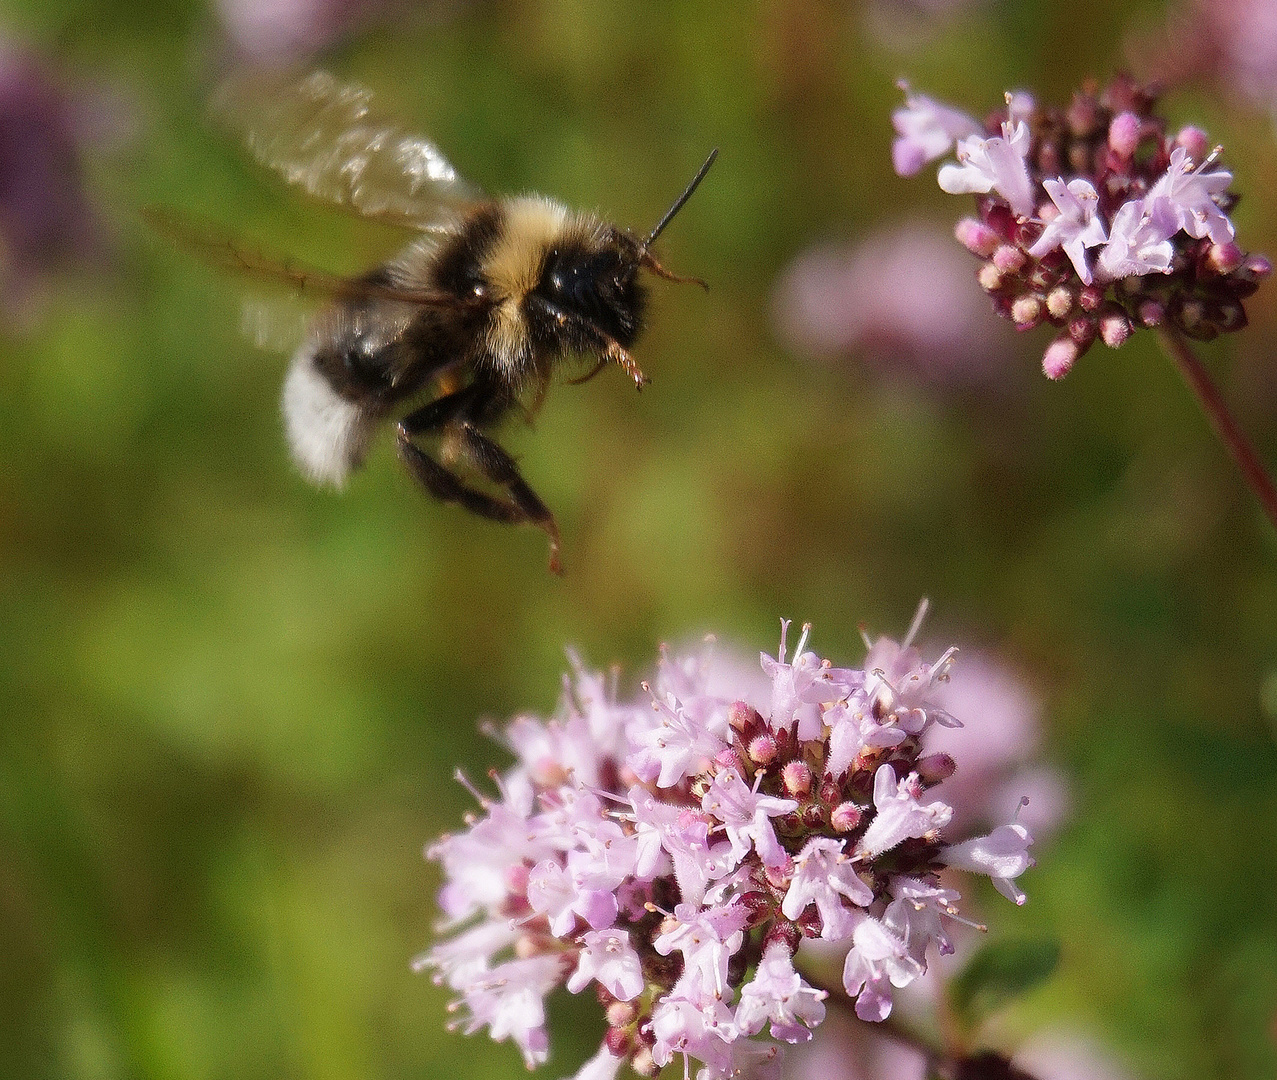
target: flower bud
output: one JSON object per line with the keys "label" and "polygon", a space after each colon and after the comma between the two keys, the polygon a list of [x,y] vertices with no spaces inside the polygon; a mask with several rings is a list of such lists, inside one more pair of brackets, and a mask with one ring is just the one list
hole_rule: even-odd
{"label": "flower bud", "polygon": [[630,1059],[629,1066],[638,1075],[645,1078],[655,1077],[660,1070],[654,1060],[650,1049],[642,1046]]}
{"label": "flower bud", "polygon": [[1212,321],[1222,332],[1233,332],[1245,328],[1248,324],[1248,319],[1242,305],[1239,301],[1231,299],[1225,299],[1218,302],[1211,314]]}
{"label": "flower bud", "polygon": [[955,228],[955,235],[958,241],[974,254],[983,258],[990,258],[1001,244],[1001,239],[995,230],[979,220],[968,217],[960,220]]}
{"label": "flower bud", "polygon": [[1125,311],[1119,305],[1111,305],[1103,311],[1099,318],[1099,336],[1106,346],[1113,348],[1118,348],[1130,337],[1133,331],[1130,321]]}
{"label": "flower bud", "polygon": [[1212,244],[1207,250],[1204,262],[1207,268],[1215,274],[1224,275],[1231,273],[1242,265],[1245,260],[1245,255],[1235,242],[1230,241],[1223,244]]}
{"label": "flower bud", "polygon": [[1273,269],[1271,261],[1263,255],[1253,255],[1246,259],[1243,268],[1248,274],[1252,275],[1257,279],[1265,278],[1271,274]]}
{"label": "flower bud", "polygon": [[802,798],[809,794],[811,790],[813,778],[811,770],[804,762],[796,760],[785,765],[781,774],[782,784],[787,794],[796,798]]}
{"label": "flower bud", "polygon": [[1066,121],[1070,132],[1075,138],[1083,139],[1095,133],[1100,123],[1100,118],[1098,104],[1092,95],[1084,93],[1076,93],[1065,114]]}
{"label": "flower bud", "polygon": [[604,1035],[604,1042],[612,1056],[624,1058],[632,1047],[633,1033],[622,1026],[610,1026]]}
{"label": "flower bud", "polygon": [[748,745],[748,755],[751,761],[759,765],[766,765],[776,758],[777,750],[776,740],[769,734],[761,734],[753,738]]}
{"label": "flower bud", "polygon": [[1108,144],[1110,149],[1121,158],[1126,159],[1133,157],[1139,142],[1141,125],[1138,117],[1133,112],[1121,112],[1111,120],[1108,135]]}
{"label": "flower bud", "polygon": [[977,279],[981,287],[987,292],[993,292],[1001,287],[1003,278],[1002,272],[991,262],[985,262],[977,273]]}
{"label": "flower bud", "polygon": [[631,1024],[638,1016],[638,1009],[633,1003],[613,1000],[606,1009],[606,1017],[608,1025],[613,1028],[619,1028]]}
{"label": "flower bud", "polygon": [[719,752],[714,759],[715,763],[722,768],[731,769],[741,771],[743,767],[742,763],[736,751],[732,748],[728,747]]}
{"label": "flower bud", "polygon": [[1076,342],[1066,333],[1055,340],[1045,350],[1042,363],[1043,372],[1049,379],[1056,380],[1063,378],[1071,368],[1080,354],[1080,349]]}
{"label": "flower bud", "polygon": [[1201,128],[1190,125],[1181,129],[1176,135],[1175,144],[1184,149],[1195,164],[1200,165],[1210,154],[1211,146],[1208,136]]}
{"label": "flower bud", "polygon": [[938,783],[951,776],[956,769],[956,764],[953,758],[947,753],[939,752],[920,758],[917,763],[916,768],[920,779],[926,784],[933,784]]}
{"label": "flower bud", "polygon": [[1018,297],[1013,303],[1011,309],[1012,320],[1016,325],[1017,329],[1026,330],[1035,327],[1041,320],[1043,305],[1039,298],[1031,294]]}
{"label": "flower bud", "polygon": [[751,926],[756,925],[771,914],[772,908],[772,902],[765,893],[755,890],[740,896],[736,901],[749,912],[749,921],[747,925]]}
{"label": "flower bud", "polygon": [[1097,311],[1104,301],[1104,289],[1094,285],[1088,285],[1081,289],[1078,296],[1078,303],[1085,311],[1092,312]]}
{"label": "flower bud", "polygon": [[998,247],[992,256],[992,261],[999,271],[1006,273],[1016,272],[1024,266],[1027,260],[1025,253],[1020,248],[1007,244]]}
{"label": "flower bud", "polygon": [[1049,315],[1055,319],[1063,319],[1068,315],[1074,305],[1074,295],[1066,286],[1058,286],[1049,292],[1046,299],[1046,305]]}
{"label": "flower bud", "polygon": [[1205,304],[1195,299],[1189,299],[1184,301],[1180,307],[1178,315],[1178,321],[1182,329],[1191,334],[1202,328],[1205,322],[1207,313]]}
{"label": "flower bud", "polygon": [[1166,310],[1164,304],[1155,300],[1146,300],[1140,304],[1137,312],[1140,324],[1147,328],[1153,328],[1162,325],[1166,317]]}
{"label": "flower bud", "polygon": [[834,808],[831,814],[830,821],[831,827],[838,832],[848,832],[856,828],[862,818],[862,811],[854,802],[845,801]]}
{"label": "flower bud", "polygon": [[1076,316],[1067,323],[1067,332],[1072,339],[1082,349],[1088,348],[1094,341],[1098,333],[1098,320],[1093,317],[1083,316]]}
{"label": "flower bud", "polygon": [[736,701],[730,707],[728,713],[728,721],[733,730],[741,733],[751,727],[763,725],[763,720],[759,713],[744,701]]}

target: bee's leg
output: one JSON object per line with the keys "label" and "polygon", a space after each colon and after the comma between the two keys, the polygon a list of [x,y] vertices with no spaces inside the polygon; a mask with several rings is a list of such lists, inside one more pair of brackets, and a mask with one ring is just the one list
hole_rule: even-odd
{"label": "bee's leg", "polygon": [[[560,574],[558,530],[551,513],[521,478],[512,459],[492,441],[481,435],[468,423],[456,424],[456,418],[475,403],[476,395],[472,386],[428,403],[399,422],[397,430],[397,448],[401,460],[415,479],[434,497],[444,502],[455,503],[481,517],[508,524],[533,523],[545,530],[550,538],[550,570]],[[412,436],[439,430],[450,430],[460,436],[462,450],[475,467],[494,482],[506,488],[511,496],[506,500],[475,489],[416,445]]]}
{"label": "bee's leg", "polygon": [[559,558],[560,537],[558,528],[552,513],[522,477],[513,458],[494,440],[483,434],[473,424],[462,422],[459,433],[463,451],[468,460],[489,480],[507,490],[512,504],[519,512],[518,520],[535,524],[547,533],[550,546],[550,570],[557,575],[563,573]]}

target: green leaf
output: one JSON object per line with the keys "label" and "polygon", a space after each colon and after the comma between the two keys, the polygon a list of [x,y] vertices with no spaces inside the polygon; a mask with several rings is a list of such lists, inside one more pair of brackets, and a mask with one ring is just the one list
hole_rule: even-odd
{"label": "green leaf", "polygon": [[1061,950],[1058,940],[1037,938],[993,941],[976,953],[950,985],[949,993],[953,1011],[968,1029],[972,1029],[992,1014],[1045,981],[1053,974],[1059,962]]}

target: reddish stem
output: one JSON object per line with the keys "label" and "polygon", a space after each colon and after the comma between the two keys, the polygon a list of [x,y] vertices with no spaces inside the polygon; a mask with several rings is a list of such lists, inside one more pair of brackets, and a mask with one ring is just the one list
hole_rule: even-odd
{"label": "reddish stem", "polygon": [[1241,471],[1248,485],[1257,497],[1270,521],[1277,528],[1277,488],[1251,444],[1238,426],[1222,397],[1198,358],[1182,335],[1172,329],[1164,329],[1159,332],[1159,339],[1196,395],[1206,413],[1215,432],[1226,447]]}

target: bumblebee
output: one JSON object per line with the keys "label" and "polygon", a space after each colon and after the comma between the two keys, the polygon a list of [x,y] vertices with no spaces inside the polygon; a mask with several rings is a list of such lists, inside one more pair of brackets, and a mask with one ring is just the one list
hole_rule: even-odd
{"label": "bumblebee", "polygon": [[[672,274],[657,261],[650,247],[698,186],[718,154],[716,149],[656,226],[645,237],[540,195],[489,199],[464,181],[432,143],[377,115],[369,92],[320,71],[265,94],[230,82],[215,101],[215,112],[243,135],[253,156],[311,194],[369,217],[411,228],[414,238],[396,258],[360,277],[345,279],[267,259],[163,215],[151,214],[158,225],[242,272],[279,279],[329,296],[292,358],[283,387],[282,411],[292,455],[301,472],[313,482],[339,488],[363,459],[376,428],[396,415],[397,455],[417,482],[433,497],[494,521],[539,526],[549,537],[551,571],[561,573],[559,531],[552,513],[523,478],[514,460],[490,431],[516,408],[534,415],[561,363],[574,355],[595,358],[580,384],[615,363],[641,388],[648,380],[629,351],[643,328],[648,293],[639,271],[677,282],[705,282]],[[438,456],[421,444],[430,437],[439,437]]]}

